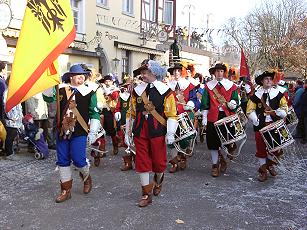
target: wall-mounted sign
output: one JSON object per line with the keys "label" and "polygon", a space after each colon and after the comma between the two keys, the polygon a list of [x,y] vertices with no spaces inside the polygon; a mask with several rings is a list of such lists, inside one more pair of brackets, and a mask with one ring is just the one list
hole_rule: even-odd
{"label": "wall-mounted sign", "polygon": [[10,7],[8,3],[0,1],[0,30],[4,30],[5,29],[9,26],[12,19],[12,12]]}

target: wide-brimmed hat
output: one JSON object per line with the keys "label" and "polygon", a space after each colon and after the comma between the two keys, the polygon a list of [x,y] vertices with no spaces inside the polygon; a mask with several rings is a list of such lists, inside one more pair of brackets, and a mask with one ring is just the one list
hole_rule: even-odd
{"label": "wide-brimmed hat", "polygon": [[144,60],[139,68],[133,71],[134,76],[136,76],[140,75],[142,70],[149,70],[156,76],[157,80],[162,80],[162,78],[166,75],[166,71],[159,63],[159,62],[152,60],[147,60],[149,59],[145,60]]}
{"label": "wide-brimmed hat", "polygon": [[104,83],[106,80],[110,80],[114,81],[114,79],[112,75],[110,74],[106,75],[101,79],[97,81],[100,83]]}
{"label": "wide-brimmed hat", "polygon": [[72,66],[71,65],[69,72],[66,72],[62,77],[62,81],[65,82],[70,82],[70,78],[71,76],[80,75],[84,75],[86,79],[90,73],[90,72],[86,70],[81,66],[83,65],[77,64]]}
{"label": "wide-brimmed hat", "polygon": [[214,74],[216,70],[224,70],[225,73],[227,70],[227,68],[225,64],[223,63],[216,63],[215,66],[213,66],[209,68],[209,72],[210,74]]}
{"label": "wide-brimmed hat", "polygon": [[176,69],[182,70],[182,66],[183,68],[182,64],[178,63],[175,63],[174,65],[168,68],[168,72],[172,75],[173,75],[173,71]]}
{"label": "wide-brimmed hat", "polygon": [[272,80],[274,80],[275,74],[275,72],[266,71],[265,70],[262,74],[258,75],[255,79],[256,84],[261,86],[263,85],[262,83],[262,79],[263,81],[264,77],[268,77],[267,76],[272,78]]}

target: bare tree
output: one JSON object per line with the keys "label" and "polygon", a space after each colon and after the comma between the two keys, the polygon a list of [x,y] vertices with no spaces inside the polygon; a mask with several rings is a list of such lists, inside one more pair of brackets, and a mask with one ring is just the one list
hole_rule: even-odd
{"label": "bare tree", "polygon": [[275,2],[269,1],[265,2],[258,8],[257,8],[243,19],[231,18],[224,28],[228,39],[239,47],[244,49],[252,73],[257,69],[265,68],[280,69],[295,71],[299,71],[303,74],[306,70],[307,50],[306,42],[307,38],[307,28],[306,24],[307,8],[305,0],[280,0]]}

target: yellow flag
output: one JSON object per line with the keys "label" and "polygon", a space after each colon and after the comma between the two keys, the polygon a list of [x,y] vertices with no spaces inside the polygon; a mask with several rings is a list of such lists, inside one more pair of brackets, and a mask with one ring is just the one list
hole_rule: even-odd
{"label": "yellow flag", "polygon": [[42,91],[53,86],[58,84],[60,80],[58,73],[58,67],[56,61],[59,55],[74,41],[76,34],[72,12],[70,4],[70,0],[52,1],[54,0],[28,0],[21,30],[17,45],[8,88],[8,96],[5,110],[8,112],[15,106]]}

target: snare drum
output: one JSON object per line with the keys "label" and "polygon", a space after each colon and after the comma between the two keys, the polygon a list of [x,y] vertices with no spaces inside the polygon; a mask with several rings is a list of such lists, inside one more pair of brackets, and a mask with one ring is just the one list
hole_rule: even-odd
{"label": "snare drum", "polygon": [[242,126],[246,126],[247,122],[248,124],[248,119],[246,115],[244,113],[241,107],[240,106],[237,110],[237,112],[236,112],[239,118],[242,125]]}
{"label": "snare drum", "polygon": [[285,119],[286,123],[286,125],[290,126],[297,125],[298,123],[298,119],[294,110],[292,106],[290,108],[289,106],[288,114]]}
{"label": "snare drum", "polygon": [[280,120],[266,126],[260,130],[259,131],[261,134],[263,138],[266,145],[267,149],[270,153],[272,153],[286,147],[294,142],[294,140],[285,123],[284,120]]}
{"label": "snare drum", "polygon": [[175,147],[178,151],[188,155],[190,155],[185,152],[184,149],[189,148],[190,148],[192,154],[197,133],[197,132],[188,114],[184,112],[179,115],[178,122],[178,126],[175,134],[175,138],[174,143],[169,147]]}
{"label": "snare drum", "polygon": [[214,123],[215,128],[220,139],[222,145],[226,145],[231,144],[240,140],[246,137],[246,135],[245,131],[237,114],[232,115],[219,120]]}

